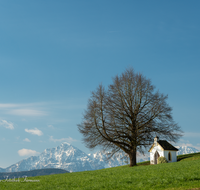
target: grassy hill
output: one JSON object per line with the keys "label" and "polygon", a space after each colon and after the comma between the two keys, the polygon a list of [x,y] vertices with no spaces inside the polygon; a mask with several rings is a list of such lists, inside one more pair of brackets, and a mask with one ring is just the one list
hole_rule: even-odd
{"label": "grassy hill", "polygon": [[122,190],[129,189],[154,189],[152,190],[161,189],[185,189],[200,188],[200,153],[196,153],[192,154],[178,156],[178,162],[174,163],[161,164],[157,165],[149,165],[149,162],[145,162],[141,163],[136,166],[131,168],[127,166],[122,166],[118,167],[99,170],[82,172],[60,174],[44,176],[30,177],[29,176],[28,180],[39,180],[39,182],[35,182],[31,181],[23,182],[22,183],[23,179],[20,179],[21,182],[0,182],[0,189],[13,189],[11,190],[20,189],[18,190],[27,189],[40,189],[44,190],[51,189],[51,190],[58,189],[62,190],[69,189],[91,190],[108,189],[118,189]]}

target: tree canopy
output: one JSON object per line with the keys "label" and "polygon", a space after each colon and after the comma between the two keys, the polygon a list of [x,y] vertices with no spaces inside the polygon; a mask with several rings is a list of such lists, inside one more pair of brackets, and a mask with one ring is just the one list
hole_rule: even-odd
{"label": "tree canopy", "polygon": [[153,140],[156,135],[163,139],[175,142],[182,136],[181,128],[174,121],[172,115],[172,108],[166,103],[167,96],[155,90],[155,87],[150,83],[152,82],[140,73],[135,73],[133,69],[129,68],[119,76],[118,75],[113,78],[113,83],[106,88],[101,83],[96,90],[91,93],[91,96],[88,102],[87,108],[84,113],[82,123],[78,125],[78,129],[83,135],[83,141],[89,149],[93,149],[98,146],[104,150],[111,151],[112,155],[120,151],[124,151],[129,156],[130,162],[130,166],[136,165],[136,152],[143,152],[145,148],[152,144]]}

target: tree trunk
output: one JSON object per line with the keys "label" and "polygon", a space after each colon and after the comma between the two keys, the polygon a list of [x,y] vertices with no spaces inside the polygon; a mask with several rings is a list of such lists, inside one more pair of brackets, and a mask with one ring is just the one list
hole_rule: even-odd
{"label": "tree trunk", "polygon": [[134,150],[132,150],[129,154],[130,163],[130,167],[132,167],[136,165],[136,149]]}

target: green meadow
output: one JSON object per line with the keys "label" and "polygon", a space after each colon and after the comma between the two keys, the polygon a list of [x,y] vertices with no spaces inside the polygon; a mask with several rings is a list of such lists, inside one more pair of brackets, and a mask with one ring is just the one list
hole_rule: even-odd
{"label": "green meadow", "polygon": [[[50,190],[60,189],[65,190],[71,189],[75,190],[78,189],[83,190],[116,189],[122,190],[133,189],[154,189],[152,190],[161,189],[196,189],[200,188],[200,153],[196,153],[194,154],[190,154],[178,156],[178,162],[174,163],[170,163],[155,165],[149,165],[149,162],[139,163],[136,167],[122,166],[118,167],[99,170],[91,171],[80,172],[60,174],[32,177],[27,178],[28,181],[25,182],[21,177],[17,183],[17,179],[10,181],[6,181],[4,180],[0,182],[0,189],[25,190],[33,189]],[[31,180],[40,180],[38,181],[31,181]]]}

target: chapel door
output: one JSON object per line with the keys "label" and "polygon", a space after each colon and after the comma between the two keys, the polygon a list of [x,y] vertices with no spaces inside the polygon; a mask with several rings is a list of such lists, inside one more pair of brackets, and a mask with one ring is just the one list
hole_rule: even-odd
{"label": "chapel door", "polygon": [[157,164],[157,160],[160,156],[158,152],[156,151],[154,155],[154,164]]}

